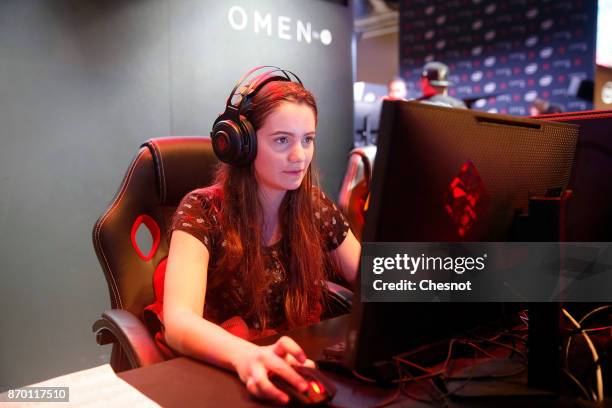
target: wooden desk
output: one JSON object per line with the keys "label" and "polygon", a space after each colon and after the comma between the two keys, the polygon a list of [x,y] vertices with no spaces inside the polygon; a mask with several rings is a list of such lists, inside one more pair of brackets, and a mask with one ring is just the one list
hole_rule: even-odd
{"label": "wooden desk", "polygon": [[[235,374],[188,358],[178,358],[148,367],[122,372],[118,376],[164,407],[263,407],[268,405],[250,398],[246,388]],[[321,359],[323,348],[344,340],[349,321],[349,315],[344,315],[309,327],[293,330],[287,334],[299,343],[312,360]],[[338,392],[332,403],[336,406],[356,408],[373,406],[389,398],[395,393],[395,389],[385,389],[365,384],[357,380],[333,373],[325,372],[336,384]],[[451,400],[449,406],[454,407],[515,407],[519,405],[523,407],[587,407],[591,404],[575,405],[576,401],[563,398],[559,399],[494,398],[492,399],[475,399],[459,401]],[[424,403],[402,396],[387,407],[434,407],[440,405]],[[263,345],[272,343],[280,336],[274,336],[257,341]]]}
{"label": "wooden desk", "polygon": [[[182,357],[151,366],[127,371],[119,374],[121,378],[164,407],[257,407],[266,405],[249,397],[247,390],[236,374],[187,358]],[[327,346],[344,340],[344,334],[348,325],[348,315],[325,321],[310,327],[295,330],[288,334],[300,344],[310,358],[315,359],[320,357],[323,349]],[[280,336],[273,336],[257,342],[262,345],[272,343]]]}
{"label": "wooden desk", "polygon": [[[258,407],[269,406],[264,403],[251,399],[245,387],[235,374],[191,359],[182,357],[151,366],[122,372],[118,376],[164,407]],[[343,315],[309,327],[294,330],[287,334],[299,343],[311,359],[315,360],[321,358],[323,349],[328,346],[344,340],[349,321],[349,315]],[[338,393],[333,402],[341,406],[359,407],[371,406],[391,395],[394,391],[366,385],[354,380],[332,373],[328,373],[337,385]],[[257,341],[263,345],[272,343],[280,336],[274,336]]]}

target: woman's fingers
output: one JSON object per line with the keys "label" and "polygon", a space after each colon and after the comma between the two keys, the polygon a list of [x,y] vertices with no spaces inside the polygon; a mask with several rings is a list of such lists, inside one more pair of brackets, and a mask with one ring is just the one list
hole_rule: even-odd
{"label": "woman's fingers", "polygon": [[253,395],[259,398],[275,401],[279,403],[286,404],[289,400],[289,396],[274,386],[269,380],[266,368],[262,365],[253,366],[252,374],[247,381],[247,390]]}
{"label": "woman's fingers", "polygon": [[306,391],[307,383],[284,359],[273,353],[270,353],[264,357],[263,361],[268,371],[269,371],[282,377],[300,392]]}
{"label": "woman's fingers", "polygon": [[303,364],[306,359],[306,354],[298,344],[292,339],[286,336],[283,336],[277,340],[273,347],[274,352],[279,356],[284,358],[288,354],[292,355],[300,364]]}
{"label": "woman's fingers", "polygon": [[284,358],[287,363],[292,366],[297,366],[301,365],[291,354],[287,354]]}
{"label": "woman's fingers", "polygon": [[247,390],[253,395],[259,398],[271,400],[280,403],[287,403],[289,400],[289,396],[273,384],[269,377],[275,375],[280,377],[291,386],[300,392],[306,391],[307,383],[291,366],[298,366],[302,365],[314,367],[314,362],[307,359],[305,354],[301,347],[293,340],[285,336],[278,339],[276,343],[270,346],[260,348],[254,359],[249,363],[250,369],[245,371],[247,379],[246,384]]}
{"label": "woman's fingers", "polygon": [[302,364],[305,366],[312,368],[316,368],[316,365],[314,361],[310,359],[306,359],[306,361]]}
{"label": "woman's fingers", "polygon": [[294,358],[290,353],[285,356],[285,360],[289,365],[294,366],[304,366],[312,368],[316,368],[316,365],[314,361],[310,359],[306,359],[303,363],[298,362],[298,360]]}
{"label": "woman's fingers", "polygon": [[258,398],[263,398],[263,397],[260,393],[254,378],[253,377],[249,377],[246,382],[246,387],[249,393],[254,396]]}

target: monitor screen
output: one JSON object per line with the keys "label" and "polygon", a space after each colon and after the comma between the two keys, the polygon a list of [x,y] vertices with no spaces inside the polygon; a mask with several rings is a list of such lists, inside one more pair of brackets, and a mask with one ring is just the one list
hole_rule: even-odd
{"label": "monitor screen", "polygon": [[[370,202],[363,238],[364,242],[452,242],[507,241],[516,214],[527,211],[529,196],[563,192],[570,177],[578,131],[577,126],[459,109],[440,107],[414,102],[386,101],[383,106],[377,154],[373,176]],[[397,353],[446,338],[452,334],[500,317],[504,307],[502,303],[489,305],[438,303],[360,303],[360,287],[357,285],[351,327],[347,336],[347,364],[356,369],[371,367],[374,362],[389,359]]]}

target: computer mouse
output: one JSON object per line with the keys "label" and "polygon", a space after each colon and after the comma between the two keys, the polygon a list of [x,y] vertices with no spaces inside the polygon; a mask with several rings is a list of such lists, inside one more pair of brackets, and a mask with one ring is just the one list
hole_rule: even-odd
{"label": "computer mouse", "polygon": [[303,377],[308,384],[306,391],[301,392],[283,378],[277,375],[271,376],[270,381],[278,388],[290,397],[289,405],[316,405],[323,404],[331,400],[336,395],[336,388],[332,381],[318,369],[302,366],[293,367],[297,373]]}

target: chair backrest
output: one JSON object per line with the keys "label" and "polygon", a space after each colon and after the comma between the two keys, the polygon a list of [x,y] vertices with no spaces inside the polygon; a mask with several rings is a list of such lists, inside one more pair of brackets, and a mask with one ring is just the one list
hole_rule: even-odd
{"label": "chair backrest", "polygon": [[[168,137],[154,139],[145,142],[129,167],[120,187],[111,203],[95,224],[93,232],[93,244],[108,283],[112,308],[124,309],[140,317],[145,306],[154,302],[152,278],[157,265],[167,256],[168,248],[167,231],[171,217],[183,196],[193,189],[210,185],[213,181],[218,161],[214,154],[209,137]],[[143,224],[151,233],[153,241],[150,252],[143,254],[137,243],[136,236]]]}
{"label": "chair backrest", "polygon": [[339,206],[349,221],[351,229],[357,238],[360,239],[365,221],[365,214],[370,188],[370,183],[376,151],[376,146],[371,146],[357,147],[350,152],[347,168],[340,191],[338,202]]}

